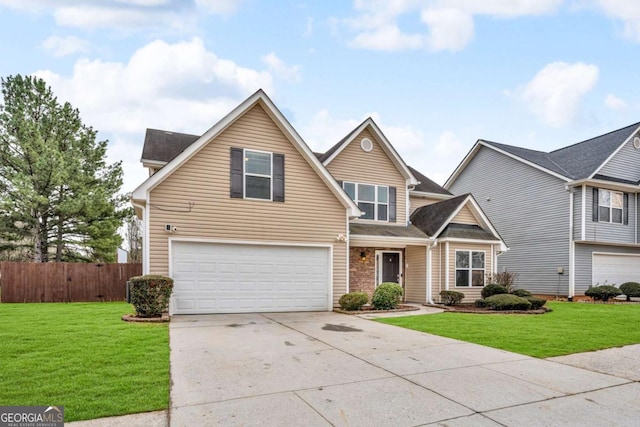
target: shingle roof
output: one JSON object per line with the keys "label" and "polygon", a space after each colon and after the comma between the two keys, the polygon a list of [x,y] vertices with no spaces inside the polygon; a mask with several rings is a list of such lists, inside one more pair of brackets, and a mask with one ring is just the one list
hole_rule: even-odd
{"label": "shingle roof", "polygon": [[441,186],[436,183],[415,169],[410,166],[408,167],[412,174],[416,177],[420,184],[416,185],[414,189],[417,191],[433,193],[448,195],[452,194]]}
{"label": "shingle roof", "polygon": [[419,229],[412,225],[406,226],[402,226],[379,224],[362,224],[350,223],[349,228],[350,234],[354,235],[377,236],[399,237],[418,238],[428,238],[428,236]]}
{"label": "shingle roof", "polygon": [[447,238],[445,237],[477,240],[483,240],[500,241],[493,234],[476,225],[466,224],[450,223],[437,238]]}
{"label": "shingle roof", "polygon": [[483,142],[552,171],[574,180],[588,178],[603,164],[640,125],[639,122],[620,129],[550,152],[549,153],[482,140]]}
{"label": "shingle roof", "polygon": [[459,196],[437,203],[421,207],[415,210],[410,217],[411,223],[430,236],[433,236],[444,224],[450,217],[458,207],[462,204],[469,194],[464,194]]}
{"label": "shingle roof", "polygon": [[143,160],[164,162],[167,163],[177,156],[189,146],[195,142],[200,136],[154,129],[147,129],[141,159]]}

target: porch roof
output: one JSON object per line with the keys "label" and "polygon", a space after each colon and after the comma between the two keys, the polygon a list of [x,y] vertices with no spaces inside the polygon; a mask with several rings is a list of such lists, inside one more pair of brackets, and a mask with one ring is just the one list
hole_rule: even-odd
{"label": "porch roof", "polygon": [[404,226],[380,224],[361,224],[351,223],[349,226],[350,234],[361,236],[394,237],[403,238],[430,239],[426,234],[416,227],[412,225]]}

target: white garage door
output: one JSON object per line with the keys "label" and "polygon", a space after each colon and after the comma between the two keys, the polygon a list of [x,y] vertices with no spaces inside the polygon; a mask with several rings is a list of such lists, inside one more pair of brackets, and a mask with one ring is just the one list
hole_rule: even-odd
{"label": "white garage door", "polygon": [[267,312],[328,310],[330,275],[329,249],[321,247],[286,246],[177,242],[172,242],[172,276],[175,282],[172,303],[172,313],[181,314]]}
{"label": "white garage door", "polygon": [[629,281],[640,282],[640,255],[608,254],[593,254],[592,278],[594,284],[598,283],[602,285],[606,281],[608,285],[614,284],[617,286]]}

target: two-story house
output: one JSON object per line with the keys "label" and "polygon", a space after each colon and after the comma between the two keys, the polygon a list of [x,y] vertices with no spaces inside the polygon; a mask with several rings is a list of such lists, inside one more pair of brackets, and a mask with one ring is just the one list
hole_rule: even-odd
{"label": "two-story house", "polygon": [[372,294],[378,284],[389,280],[403,285],[406,301],[424,303],[438,301],[440,289],[461,290],[470,301],[478,297],[489,276],[496,272],[498,255],[508,249],[471,194],[456,197],[415,170],[408,167],[373,120],[366,120],[325,153],[314,153],[262,90],[256,92],[201,136],[148,129],[141,159],[151,176],[132,193],[132,203],[144,223],[143,272],[170,276],[175,280],[170,313],[206,313],[272,311],[332,310],[343,294],[360,289]]}
{"label": "two-story house", "polygon": [[589,286],[597,284],[621,284],[627,281],[640,281],[640,247],[638,240],[638,194],[640,190],[640,125],[638,123],[549,153],[481,140],[476,143],[445,184],[445,188],[454,192],[472,192],[477,198],[480,205],[499,229],[510,250],[500,258],[499,271],[507,270],[518,274],[517,285],[538,294],[553,296],[582,296]]}

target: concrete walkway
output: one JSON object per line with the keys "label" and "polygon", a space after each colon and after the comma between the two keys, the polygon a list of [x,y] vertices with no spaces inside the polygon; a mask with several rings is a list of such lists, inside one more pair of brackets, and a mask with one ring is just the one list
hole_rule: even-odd
{"label": "concrete walkway", "polygon": [[[357,317],[325,312],[195,316],[174,316],[170,325],[171,375],[170,426],[215,425],[309,425],[390,426],[442,425],[519,426],[524,425],[637,426],[640,419],[640,385],[634,376],[617,372],[599,373],[569,364],[592,366],[592,362],[566,359],[542,360],[373,322]],[[640,361],[640,352],[635,346],[618,350],[627,362],[625,371],[637,372]]]}

